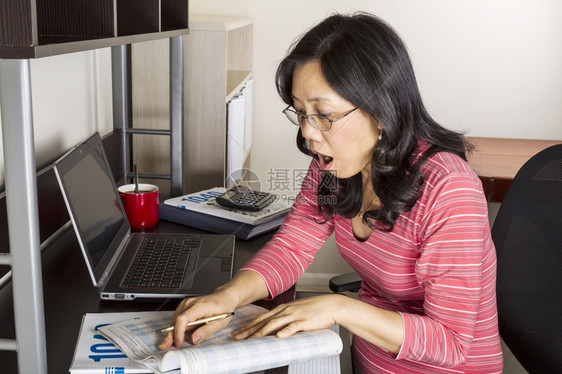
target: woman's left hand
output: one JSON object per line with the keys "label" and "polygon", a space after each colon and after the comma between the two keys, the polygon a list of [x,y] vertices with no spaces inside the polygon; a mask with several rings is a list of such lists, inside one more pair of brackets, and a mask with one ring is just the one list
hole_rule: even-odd
{"label": "woman's left hand", "polygon": [[240,340],[255,337],[261,337],[275,333],[279,337],[288,337],[299,331],[309,331],[327,328],[338,322],[338,314],[345,310],[345,306],[347,297],[336,294],[327,294],[297,300],[286,304],[283,304],[259,316],[234,333],[235,339]]}

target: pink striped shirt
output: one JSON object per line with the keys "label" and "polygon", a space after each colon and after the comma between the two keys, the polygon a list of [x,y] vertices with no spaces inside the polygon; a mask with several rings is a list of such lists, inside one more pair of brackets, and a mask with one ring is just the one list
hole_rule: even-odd
{"label": "pink striped shirt", "polygon": [[313,160],[293,208],[276,235],[244,268],[258,272],[264,279],[273,298],[294,284],[312,261],[317,251],[333,232],[340,254],[364,280],[358,296],[362,301],[378,307],[399,312],[403,318],[405,334],[400,351],[397,355],[384,350],[356,336],[353,342],[353,362],[357,373],[502,373],[503,362],[498,329],[495,291],[496,265],[495,249],[491,237],[487,214],[487,206],[480,181],[469,165],[457,156],[449,153],[439,153],[429,158],[422,169],[425,180],[420,197],[410,212],[401,214],[392,232],[388,233],[375,229],[366,241],[359,241],[354,237],[350,219],[335,215],[327,223],[319,224],[323,217],[318,214],[316,188],[320,180],[319,163]]}

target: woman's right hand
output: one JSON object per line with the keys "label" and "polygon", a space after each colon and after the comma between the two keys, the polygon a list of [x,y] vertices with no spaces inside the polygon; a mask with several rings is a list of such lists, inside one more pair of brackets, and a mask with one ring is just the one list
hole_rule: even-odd
{"label": "woman's right hand", "polygon": [[196,320],[226,313],[234,312],[237,307],[251,303],[255,301],[270,296],[262,277],[253,271],[246,271],[242,270],[235,275],[231,280],[211,294],[198,297],[184,299],[177,307],[171,322],[174,326],[174,330],[168,333],[159,345],[158,349],[166,349],[174,345],[177,347],[181,346],[185,340],[187,331],[192,331],[190,339],[190,343],[197,344],[201,342],[217,331],[225,327],[232,318],[228,318],[200,326],[188,327],[188,323]]}
{"label": "woman's right hand", "polygon": [[171,324],[174,326],[174,330],[169,332],[159,345],[158,349],[167,349],[173,345],[177,347],[181,346],[185,340],[186,332],[191,331],[190,344],[196,344],[204,340],[217,331],[225,327],[230,320],[230,318],[198,326],[188,327],[187,323],[200,319],[216,315],[233,312],[237,305],[228,294],[218,291],[212,294],[198,297],[184,299],[178,306],[172,318]]}

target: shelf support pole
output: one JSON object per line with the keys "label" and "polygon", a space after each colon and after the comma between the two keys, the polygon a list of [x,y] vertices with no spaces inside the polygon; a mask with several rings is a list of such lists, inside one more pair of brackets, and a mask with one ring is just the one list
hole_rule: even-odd
{"label": "shelf support pole", "polygon": [[113,84],[112,88],[113,96],[113,110],[114,130],[120,132],[121,138],[121,151],[122,151],[119,174],[123,177],[121,183],[117,180],[117,184],[128,183],[127,174],[128,170],[132,170],[132,149],[131,145],[132,141],[131,136],[126,130],[132,127],[132,83],[131,60],[131,45],[121,45],[112,47],[111,53],[112,57],[112,80]]}
{"label": "shelf support pole", "polygon": [[12,269],[12,278],[18,362],[19,373],[47,373],[47,363],[42,278],[36,176],[30,69],[30,63],[28,59],[0,59],[0,97],[5,170],[5,186]]}
{"label": "shelf support pole", "polygon": [[184,194],[184,169],[183,165],[184,155],[184,61],[184,35],[174,37],[170,38],[170,152],[170,190],[171,196],[180,196]]}

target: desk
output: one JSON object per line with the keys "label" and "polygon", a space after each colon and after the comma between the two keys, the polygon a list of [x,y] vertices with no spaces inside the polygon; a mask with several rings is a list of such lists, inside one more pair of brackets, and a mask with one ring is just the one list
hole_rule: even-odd
{"label": "desk", "polygon": [[562,143],[562,140],[542,140],[520,139],[475,137],[468,137],[469,141],[474,144],[475,148],[474,152],[468,156],[469,163],[479,176],[483,183],[484,191],[489,202],[501,202],[511,183],[516,174],[526,161],[539,152],[553,145]]}
{"label": "desk", "polygon": [[[107,301],[101,300],[89,276],[73,230],[69,229],[59,239],[42,253],[42,266],[48,369],[49,373],[67,373],[72,360],[82,318],[85,313],[163,310],[174,310],[180,300],[174,299],[161,301],[131,302]],[[12,290],[11,283],[0,290],[0,336],[7,338],[15,338]],[[234,262],[234,269],[238,269],[258,250],[268,241],[272,234],[266,234],[247,241],[237,241]],[[7,374],[17,373],[17,354],[12,351],[0,351],[0,373]],[[201,232],[193,229],[161,220],[156,227],[146,231],[171,232]],[[294,290],[281,295],[273,301],[285,302],[294,297]]]}

